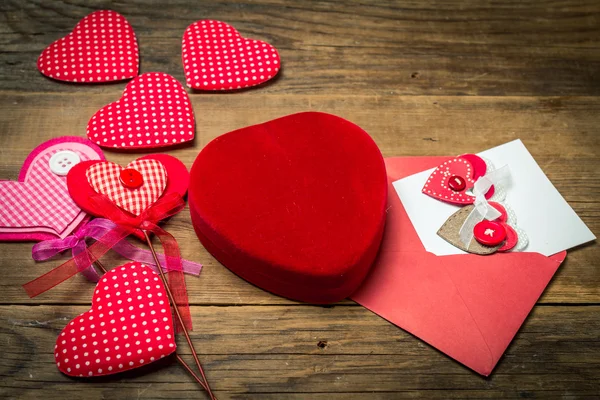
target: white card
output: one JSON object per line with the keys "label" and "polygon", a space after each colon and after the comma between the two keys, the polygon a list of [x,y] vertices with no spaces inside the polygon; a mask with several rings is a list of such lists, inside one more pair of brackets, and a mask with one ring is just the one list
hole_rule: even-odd
{"label": "white card", "polygon": [[[510,182],[506,186],[507,193],[506,204],[516,212],[517,226],[525,231],[529,239],[529,244],[523,251],[536,252],[549,256],[593,240],[596,238],[556,189],[549,180],[520,140],[516,140],[477,154],[494,163],[496,169],[508,164],[511,172]],[[437,255],[466,254],[463,251],[453,246],[437,235],[437,231],[444,223],[459,207],[437,200],[422,193],[423,186],[434,168],[393,182],[394,187],[402,202],[415,229],[427,251]]]}

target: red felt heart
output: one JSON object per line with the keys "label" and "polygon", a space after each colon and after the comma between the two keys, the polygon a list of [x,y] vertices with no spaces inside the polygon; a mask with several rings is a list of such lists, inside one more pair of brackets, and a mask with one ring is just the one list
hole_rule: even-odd
{"label": "red felt heart", "polygon": [[346,120],[329,114],[309,112],[292,115],[225,134],[210,142],[197,157],[191,170],[189,202],[192,219],[196,232],[205,247],[224,265],[245,279],[269,291],[289,298],[318,303],[334,302],[346,297],[358,287],[366,275],[376,255],[384,228],[387,187],[386,171],[380,151],[368,134],[359,127]]}
{"label": "red felt heart", "polygon": [[[89,200],[98,193],[92,188],[87,179],[86,172],[89,167],[98,162],[92,161],[87,161],[77,165],[70,170],[67,176],[67,182],[69,193],[76,204],[89,214],[100,217],[109,217],[100,213]],[[189,179],[189,173],[185,165],[178,159],[172,156],[165,154],[151,154],[137,159],[142,160],[151,159],[159,161],[167,171],[167,184],[162,196],[166,196],[175,193],[183,197],[187,194]],[[144,237],[142,233],[136,231],[134,234],[143,240]]]}
{"label": "red felt heart", "polygon": [[[0,181],[0,240],[10,241],[31,240],[36,241],[66,237],[78,227],[86,222],[90,218],[71,198],[67,189],[66,168],[71,166],[61,162],[62,158],[56,159],[62,154],[72,154],[82,163],[92,160],[103,160],[104,156],[101,150],[87,140],[77,137],[59,137],[43,143],[34,149],[26,159],[19,175],[18,181]],[[53,171],[53,165],[60,168]]]}
{"label": "red felt heart", "polygon": [[201,20],[190,25],[185,31],[182,42],[182,58],[187,85],[193,89],[206,90],[233,90],[258,85],[271,79],[278,73],[280,66],[280,58],[277,50],[271,44],[258,40],[243,38],[235,28],[221,21],[209,20]]}
{"label": "red felt heart", "polygon": [[97,111],[87,124],[87,136],[93,142],[103,147],[131,149],[153,148],[170,146],[193,140],[195,133],[195,127],[193,110],[188,96],[183,86],[172,76],[162,73],[147,73],[139,76],[127,85],[121,99],[106,106]]}
{"label": "red felt heart", "polygon": [[[445,202],[460,205],[472,204],[476,200],[474,196],[468,194],[469,189],[472,189],[476,180],[485,174],[486,170],[486,163],[479,157],[472,154],[468,154],[451,159],[445,162],[436,168],[429,177],[422,190],[424,194]],[[494,193],[493,185],[484,196],[489,199]]]}
{"label": "red felt heart", "polygon": [[90,310],[73,319],[62,331],[58,337],[55,348],[55,361],[60,371],[66,375],[83,377],[108,375],[133,369],[145,365],[175,352],[176,345],[169,303],[164,286],[157,274],[148,267],[139,263],[129,263],[120,267],[114,268],[103,276],[97,285]]}
{"label": "red felt heart", "polygon": [[[136,160],[128,164],[124,170],[120,165],[110,162],[105,162],[95,163],[87,168],[86,175],[88,181],[90,185],[97,193],[104,194],[118,206],[123,209],[135,215],[139,215],[156,201],[163,193],[167,184],[167,173],[165,168],[159,161],[152,159],[144,159],[142,160]],[[129,187],[123,181],[122,175],[125,170],[136,171],[140,179],[139,186],[135,187]]]}
{"label": "red felt heart", "polygon": [[44,75],[62,81],[86,83],[92,83],[116,81],[130,79],[137,76],[139,68],[139,58],[137,40],[134,32],[128,21],[119,13],[109,10],[101,10],[89,14],[78,23],[70,34],[54,42],[44,50],[38,59],[37,64],[38,70]]}

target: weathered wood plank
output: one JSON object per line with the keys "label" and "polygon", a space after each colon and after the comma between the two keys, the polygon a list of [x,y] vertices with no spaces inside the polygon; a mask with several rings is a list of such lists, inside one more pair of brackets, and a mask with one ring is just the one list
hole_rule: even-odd
{"label": "weathered wood plank", "polygon": [[260,90],[264,93],[320,93],[352,95],[358,93],[391,93],[416,95],[599,95],[600,89],[597,73],[600,63],[600,4],[593,0],[580,1],[575,4],[553,0],[499,3],[474,1],[387,2],[329,1],[308,4],[271,1],[267,3],[252,1],[235,2],[217,1],[192,3],[182,0],[170,2],[142,1],[121,2],[106,0],[90,2],[60,2],[8,0],[0,6],[4,16],[0,21],[0,52],[4,53],[0,68],[0,84],[3,88],[27,91],[101,93],[106,86],[81,86],[61,84],[43,77],[35,68],[37,57],[49,43],[67,34],[82,17],[96,9],[112,9],[125,15],[135,29],[141,49],[142,72],[164,71],[183,81],[180,46],[184,29],[195,20],[212,18],[230,22],[246,36],[269,41],[281,51],[283,69],[280,78]]}
{"label": "weathered wood plank", "polygon": [[[263,95],[247,92],[234,96],[192,96],[197,122],[198,135],[194,146],[168,151],[179,158],[189,167],[202,147],[215,137],[225,132],[299,111],[316,110],[333,113],[349,119],[361,126],[373,136],[385,156],[406,155],[445,155],[479,151],[518,138],[522,139],[545,172],[575,210],[594,232],[600,232],[600,136],[596,133],[600,122],[600,101],[594,97],[535,98],[529,97],[472,97],[338,96]],[[118,98],[119,94],[116,88],[107,93],[93,96],[79,94],[33,95],[12,93],[0,98],[0,108],[4,110],[0,117],[0,153],[0,176],[5,179],[15,179],[24,159],[35,145],[56,136],[65,135],[84,136],[87,121],[98,108]],[[225,269],[202,248],[194,234],[188,211],[184,210],[165,225],[180,242],[183,257],[206,264],[200,279],[188,278],[190,301],[194,304],[286,304],[290,302],[262,291],[244,282]],[[2,248],[11,258],[0,258],[0,267],[4,274],[0,286],[3,293],[0,301],[6,303],[85,303],[91,286],[82,279],[75,278],[59,286],[50,293],[33,300],[27,299],[19,285],[44,273],[58,261],[36,265],[30,258],[31,243],[2,243]],[[600,258],[600,248],[595,244],[571,251],[541,302],[600,302],[600,277],[595,266]],[[125,153],[106,152],[110,160],[124,164],[137,156]],[[113,257],[104,262],[108,266],[117,266],[122,262]]]}
{"label": "weathered wood plank", "polygon": [[[452,395],[458,397],[548,397],[568,394],[577,398],[598,394],[600,383],[592,378],[600,372],[600,339],[598,335],[600,306],[537,307],[520,332],[491,377],[486,379],[473,373],[417,339],[362,308],[343,306],[328,308],[304,306],[244,306],[240,307],[191,307],[197,330],[192,335],[213,386],[221,398],[256,398],[271,392],[271,398],[299,398],[327,392],[337,396],[375,393],[373,398],[414,397],[422,390],[425,397],[444,398],[443,390],[453,390]],[[0,324],[6,348],[4,356],[0,361],[0,388],[5,397],[32,398],[42,387],[48,399],[85,395],[94,398],[170,397],[189,398],[196,396],[194,384],[180,367],[170,361],[159,367],[91,381],[72,380],[60,374],[54,365],[53,350],[56,337],[67,321],[88,308],[80,306],[0,307]],[[189,353],[183,345],[180,352],[189,359]],[[320,341],[328,343],[323,348],[316,345]]]}

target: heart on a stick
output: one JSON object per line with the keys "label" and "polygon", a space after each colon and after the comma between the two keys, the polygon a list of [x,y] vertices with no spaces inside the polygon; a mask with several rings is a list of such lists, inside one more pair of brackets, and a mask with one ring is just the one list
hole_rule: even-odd
{"label": "heart on a stick", "polygon": [[140,367],[173,353],[176,349],[172,317],[169,303],[164,286],[157,274],[148,267],[139,263],[130,263],[115,268],[104,275],[97,285],[90,310],[73,319],[58,336],[55,348],[55,360],[60,372],[70,376],[87,377],[109,375]]}
{"label": "heart on a stick", "polygon": [[188,96],[183,86],[173,77],[164,73],[147,73],[141,75],[129,83],[125,89],[122,97],[117,101],[109,104],[97,111],[88,122],[87,129],[87,136],[93,142],[102,147],[129,149],[153,148],[170,146],[193,140],[195,135],[194,113]]}
{"label": "heart on a stick", "polygon": [[278,72],[280,68],[280,59],[277,49],[268,43],[258,40],[244,38],[235,28],[221,21],[209,20],[200,20],[190,25],[185,31],[182,42],[182,58],[187,86],[199,90],[234,90],[259,85],[273,78]]}
{"label": "heart on a stick", "polygon": [[[139,215],[161,197],[167,185],[167,173],[162,163],[154,159],[139,159],[130,163],[124,168],[117,164],[110,162],[101,162],[90,165],[86,171],[86,176],[90,185],[97,193],[105,195],[119,207],[135,215]],[[133,176],[132,183],[128,181]]]}
{"label": "heart on a stick", "polygon": [[70,34],[54,42],[44,50],[38,59],[37,64],[38,70],[43,74],[54,79],[71,82],[88,83],[95,83],[115,81],[130,79],[137,76],[139,68],[139,57],[136,36],[129,22],[120,14],[111,10],[101,10],[89,14],[78,23]]}
{"label": "heart on a stick", "polygon": [[[422,192],[427,195],[442,201],[458,205],[464,205],[471,204],[475,201],[475,196],[469,193],[478,178],[485,175],[487,168],[485,161],[478,156],[473,154],[466,154],[449,160],[438,166],[431,174],[423,187]],[[495,193],[493,185],[484,196],[488,199]]]}

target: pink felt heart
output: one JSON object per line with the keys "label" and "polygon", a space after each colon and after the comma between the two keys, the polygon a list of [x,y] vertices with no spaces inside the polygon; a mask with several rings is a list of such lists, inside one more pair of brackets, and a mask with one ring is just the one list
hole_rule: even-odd
{"label": "pink felt heart", "polygon": [[108,375],[133,369],[145,365],[175,352],[176,348],[171,312],[164,286],[157,274],[148,267],[139,263],[130,263],[115,268],[104,275],[97,285],[90,310],[73,319],[62,331],[58,337],[55,348],[55,361],[60,371],[66,375],[83,377]]}
{"label": "pink felt heart", "polygon": [[[479,157],[472,154],[467,154],[449,160],[438,166],[429,177],[422,190],[424,194],[445,202],[460,205],[472,204],[476,198],[472,195],[468,194],[469,189],[472,189],[476,180],[485,174],[486,170],[486,163]],[[493,195],[494,191],[493,186],[484,196],[489,199]]]}
{"label": "pink felt heart", "polygon": [[78,23],[70,34],[54,42],[44,50],[38,59],[37,64],[38,70],[44,75],[62,81],[88,83],[108,82],[129,79],[137,76],[139,68],[139,58],[137,40],[134,32],[128,21],[119,13],[109,10],[101,10],[89,14]]}
{"label": "pink felt heart", "polygon": [[192,107],[184,87],[172,76],[162,73],[147,73],[141,75],[129,83],[125,89],[122,98],[102,108],[93,115],[87,126],[87,136],[93,142],[103,147],[112,147],[130,149],[155,148],[169,146],[193,140],[195,135],[194,116]]}
{"label": "pink felt heart", "polygon": [[104,156],[101,150],[87,140],[77,137],[59,137],[43,143],[33,150],[25,161],[17,181],[0,181],[0,240],[12,241],[27,240],[32,240],[36,241],[66,237],[89,218],[87,214],[79,208],[70,197],[67,186],[66,171],[75,164],[73,160],[71,164],[62,163],[61,154],[66,154],[82,162],[90,160],[104,160]]}
{"label": "pink felt heart", "polygon": [[204,90],[233,90],[258,85],[271,79],[278,73],[280,66],[280,58],[277,50],[271,44],[258,40],[243,38],[235,28],[221,21],[209,20],[201,20],[190,25],[185,31],[182,42],[182,58],[187,85],[193,89]]}
{"label": "pink felt heart", "polygon": [[141,177],[140,185],[135,187],[126,186],[123,182],[121,174],[125,170],[120,165],[110,162],[105,162],[95,163],[89,166],[86,171],[86,176],[90,185],[97,193],[106,195],[111,200],[119,207],[135,215],[139,215],[156,201],[163,193],[167,184],[167,173],[165,168],[158,160],[152,159],[140,159],[129,163],[125,169],[137,171],[137,176]]}

